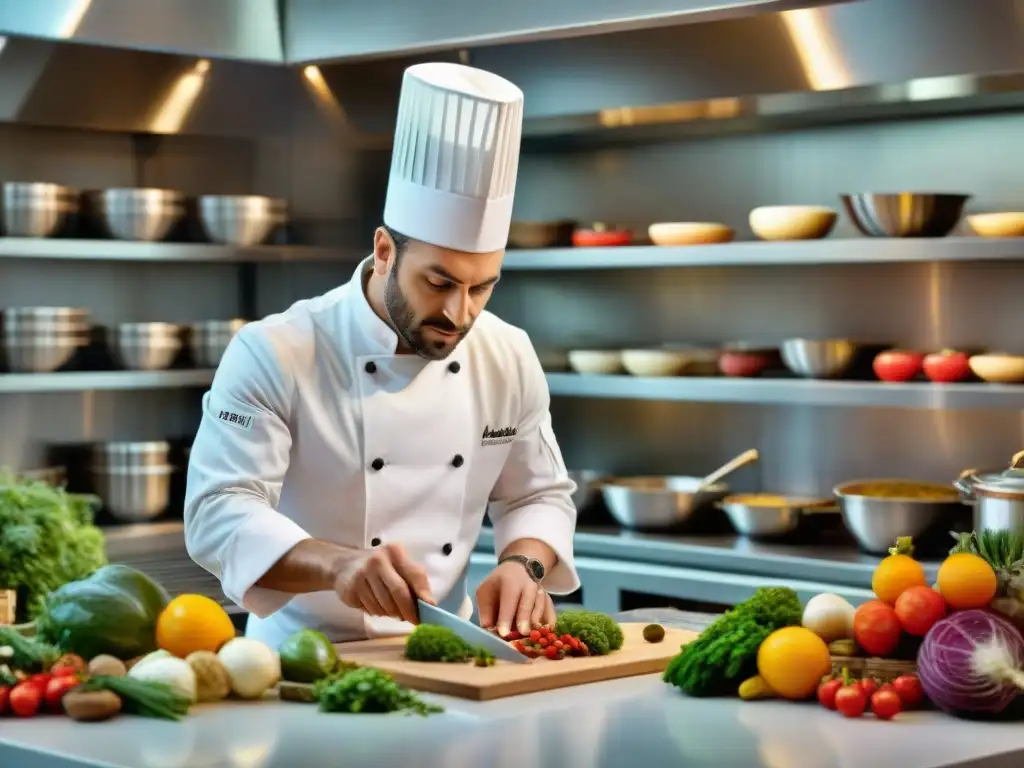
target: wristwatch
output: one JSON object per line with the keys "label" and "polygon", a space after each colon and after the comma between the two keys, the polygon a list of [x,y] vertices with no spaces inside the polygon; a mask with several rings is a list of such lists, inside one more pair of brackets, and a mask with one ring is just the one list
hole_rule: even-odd
{"label": "wristwatch", "polygon": [[517,562],[523,565],[531,579],[536,583],[540,583],[543,579],[545,575],[545,567],[539,560],[521,555],[509,555],[500,559],[498,565],[511,561]]}

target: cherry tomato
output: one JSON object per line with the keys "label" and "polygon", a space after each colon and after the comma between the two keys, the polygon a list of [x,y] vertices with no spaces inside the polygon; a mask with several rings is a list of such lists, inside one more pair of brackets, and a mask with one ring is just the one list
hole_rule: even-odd
{"label": "cherry tomato", "polygon": [[840,679],[831,679],[820,684],[817,691],[817,697],[819,702],[828,709],[832,710],[836,710],[836,694],[843,686],[843,681]]}
{"label": "cherry tomato", "polygon": [[911,709],[920,705],[924,699],[924,693],[920,681],[916,675],[904,675],[897,678],[893,681],[892,688],[898,695],[902,703],[904,709]]}
{"label": "cherry tomato", "polygon": [[942,350],[944,351],[928,354],[923,361],[923,369],[925,374],[931,381],[941,383],[953,383],[962,381],[968,378],[971,373],[968,354],[953,350]]}
{"label": "cherry tomato", "polygon": [[30,680],[19,684],[12,689],[9,695],[9,705],[12,712],[19,717],[30,717],[37,714],[43,699],[43,692],[38,683]]}
{"label": "cherry tomato", "polygon": [[864,691],[867,697],[871,697],[878,689],[878,685],[876,681],[870,678],[866,678],[857,682]]}
{"label": "cherry tomato", "polygon": [[888,350],[878,354],[873,361],[873,369],[876,375],[880,380],[890,382],[906,382],[916,377],[922,368],[924,355],[920,353],[906,350]]}
{"label": "cherry tomato", "polygon": [[868,698],[864,690],[860,685],[854,684],[844,686],[836,693],[835,700],[836,709],[846,717],[851,718],[860,717],[864,712],[867,706]]}
{"label": "cherry tomato", "polygon": [[935,623],[946,615],[947,605],[941,594],[933,588],[926,586],[915,586],[907,589],[896,599],[895,610],[900,624],[906,633],[922,638]]}
{"label": "cherry tomato", "polygon": [[8,708],[9,695],[11,688],[8,686],[0,686],[0,715],[5,714]]}
{"label": "cherry tomato", "polygon": [[902,703],[900,698],[896,691],[892,690],[885,691],[879,690],[871,698],[871,709],[878,719],[885,720],[889,720],[902,710]]}
{"label": "cherry tomato", "polygon": [[81,684],[79,678],[73,674],[64,674],[53,677],[48,683],[45,689],[44,697],[48,708],[54,712],[63,712],[62,701],[64,694]]}
{"label": "cherry tomato", "polygon": [[902,630],[898,617],[894,608],[879,600],[871,600],[857,607],[854,617],[854,639],[865,651],[874,656],[885,656],[897,648]]}

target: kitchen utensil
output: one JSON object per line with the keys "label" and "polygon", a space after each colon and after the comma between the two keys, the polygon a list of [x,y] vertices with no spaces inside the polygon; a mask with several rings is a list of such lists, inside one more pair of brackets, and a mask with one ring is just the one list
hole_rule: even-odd
{"label": "kitchen utensil", "polygon": [[974,509],[974,530],[1009,530],[1024,533],[1024,450],[1013,456],[1008,469],[987,472],[971,469],[963,471],[953,485],[961,492],[961,498]]}
{"label": "kitchen utensil", "polygon": [[94,467],[93,472],[97,493],[103,501],[106,509],[114,518],[126,522],[143,522],[151,520],[165,512],[169,504],[170,478],[175,469],[171,466],[144,466],[128,468],[110,468]]}
{"label": "kitchen utensil", "polygon": [[114,331],[113,352],[115,357],[121,365],[130,370],[161,370],[170,366],[180,349],[182,344],[177,326],[165,323],[128,323],[117,326]]}
{"label": "kitchen utensil", "polygon": [[853,360],[857,345],[848,340],[836,339],[821,340],[805,339],[788,339],[781,344],[780,351],[783,362],[790,371],[802,377],[820,379],[838,377],[848,370]]}
{"label": "kitchen utensil", "polygon": [[153,188],[113,188],[89,195],[103,223],[111,236],[121,240],[150,241],[162,240],[184,215],[184,194],[173,190]]}
{"label": "kitchen utensil", "polygon": [[[884,554],[892,547],[897,537],[906,536],[916,538],[924,534],[938,524],[951,522],[965,508],[951,486],[902,480],[878,479],[846,482],[834,488],[844,523],[864,550],[874,554]],[[888,488],[884,496],[875,492],[877,488]],[[906,493],[901,492],[902,487],[908,489]]]}
{"label": "kitchen utensil", "polygon": [[3,342],[4,357],[9,371],[17,373],[45,373],[55,371],[68,363],[82,343],[80,337],[64,336],[48,336],[26,337],[16,340],[5,338]]}
{"label": "kitchen utensil", "polygon": [[594,503],[600,495],[600,482],[604,474],[591,470],[570,470],[568,474],[570,478],[576,485],[576,490],[572,495],[572,500],[578,512],[582,511]]}
{"label": "kitchen utensil", "polygon": [[579,374],[605,375],[619,374],[623,372],[622,355],[619,350],[570,350],[567,354],[570,367]]}
{"label": "kitchen utensil", "polygon": [[617,477],[604,480],[600,485],[603,499],[609,511],[619,524],[627,528],[669,528],[686,522],[697,512],[708,507],[728,494],[730,488],[723,483],[710,486],[702,485],[704,478],[680,476],[642,476],[638,477]]}
{"label": "kitchen utensil", "polygon": [[481,701],[552,690],[578,685],[662,672],[683,645],[697,638],[698,633],[666,626],[664,639],[658,643],[649,643],[642,637],[644,623],[621,623],[624,639],[621,650],[604,656],[570,657],[559,660],[535,659],[529,664],[498,663],[491,667],[477,667],[471,664],[452,664],[410,661],[404,658],[405,637],[390,637],[336,644],[340,661],[378,668],[388,673],[400,684],[416,690]]}
{"label": "kitchen utensil", "polygon": [[78,210],[79,192],[70,188],[56,184],[39,182],[3,182],[3,220],[4,234],[9,237],[21,237],[44,238],[53,235],[65,221],[68,214]]}
{"label": "kitchen utensil", "polygon": [[43,337],[63,337],[68,336],[85,337],[89,330],[89,310],[69,307],[8,307],[1,313],[4,337],[12,340],[37,339]]}
{"label": "kitchen utensil", "polygon": [[253,195],[205,195],[198,198],[198,205],[200,222],[208,238],[213,242],[244,247],[254,246],[264,242],[274,228],[287,220],[287,203],[283,200],[269,197]]}
{"label": "kitchen utensil", "polygon": [[146,467],[163,467],[169,465],[170,444],[165,441],[113,441],[93,445],[93,464],[95,468],[110,469],[130,469]]}
{"label": "kitchen utensil", "polygon": [[681,375],[692,361],[692,356],[682,351],[651,349],[628,349],[621,352],[622,365],[628,373],[635,376],[648,377],[665,377]]}
{"label": "kitchen utensil", "polygon": [[732,241],[735,236],[734,230],[725,224],[710,222],[663,222],[649,225],[648,234],[653,243],[663,246],[677,246],[725,243]]}
{"label": "kitchen utensil", "polygon": [[731,377],[753,377],[758,375],[766,369],[777,363],[779,355],[778,349],[732,349],[726,348],[719,357],[717,364],[718,369],[723,375]]}
{"label": "kitchen utensil", "polygon": [[834,227],[839,214],[832,208],[821,206],[789,205],[757,207],[749,213],[749,224],[754,234],[762,240],[775,241],[820,239],[828,236]]}
{"label": "kitchen utensil", "polygon": [[781,536],[794,531],[798,528],[805,515],[823,511],[833,511],[837,509],[832,499],[811,499],[791,498],[766,494],[730,495],[718,503],[727,515],[736,531],[742,535],[753,538]]}
{"label": "kitchen utensil", "polygon": [[973,214],[966,217],[967,223],[976,234],[982,237],[991,238],[1024,237],[1024,212],[999,212],[995,213]]}
{"label": "kitchen utensil", "polygon": [[1001,384],[1010,384],[1024,382],[1024,356],[992,352],[970,356],[968,364],[973,373],[986,382]]}
{"label": "kitchen utensil", "polygon": [[530,658],[516,650],[508,643],[492,633],[457,616],[421,600],[417,600],[418,614],[420,623],[445,627],[451,630],[473,648],[482,648],[492,654],[498,659],[515,663],[530,663]]}
{"label": "kitchen utensil", "polygon": [[689,376],[715,376],[718,371],[718,362],[721,355],[721,350],[717,348],[684,344],[683,345],[671,343],[663,345],[662,349],[686,355],[687,361],[680,375]]}
{"label": "kitchen utensil", "polygon": [[573,245],[577,247],[602,247],[623,246],[631,244],[633,240],[633,234],[631,230],[618,228],[612,225],[596,223],[588,228],[578,228],[573,232],[572,239]]}
{"label": "kitchen utensil", "polygon": [[511,248],[543,248],[571,246],[573,233],[577,226],[577,222],[572,220],[559,220],[555,221],[534,222],[530,221],[511,221],[508,243]]}
{"label": "kitchen utensil", "polygon": [[759,452],[756,448],[745,451],[709,474],[705,476],[702,480],[698,490],[713,486],[718,482],[739,469],[759,459]]}
{"label": "kitchen utensil", "polygon": [[905,193],[864,193],[840,195],[844,208],[858,230],[868,237],[945,237],[959,224],[965,202],[972,196],[964,194]]}
{"label": "kitchen utensil", "polygon": [[245,320],[235,319],[224,321],[204,321],[191,324],[190,328],[189,345],[196,365],[205,368],[216,368],[234,335],[246,324]]}

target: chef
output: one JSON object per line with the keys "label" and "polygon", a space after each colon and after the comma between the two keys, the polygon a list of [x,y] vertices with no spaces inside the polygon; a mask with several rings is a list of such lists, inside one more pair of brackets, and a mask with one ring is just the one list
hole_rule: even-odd
{"label": "chef", "polygon": [[296,630],[315,627],[336,641],[406,633],[417,620],[415,597],[470,619],[475,609],[467,594],[466,571],[486,510],[493,522],[498,565],[476,590],[478,622],[502,633],[555,619],[551,597],[578,589],[572,546],[576,516],[570,481],[551,424],[546,378],[527,334],[484,310],[499,278],[510,225],[521,135],[523,95],[518,87],[492,73],[448,62],[413,65],[404,74],[383,223],[375,232],[372,252],[344,285],[244,327],[231,341],[203,403],[202,421],[191,452],[184,517],[189,556],[219,579],[225,594],[250,613],[245,634],[277,647]]}

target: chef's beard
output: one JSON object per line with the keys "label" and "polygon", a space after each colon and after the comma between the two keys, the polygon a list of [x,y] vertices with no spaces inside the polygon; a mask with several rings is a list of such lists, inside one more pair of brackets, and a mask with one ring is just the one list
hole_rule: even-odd
{"label": "chef's beard", "polygon": [[[440,360],[448,357],[469,331],[472,325],[472,321],[461,329],[444,316],[418,320],[416,315],[399,286],[397,276],[398,264],[389,272],[384,295],[385,307],[394,328],[403,341],[413,352],[421,357],[432,360]],[[445,332],[452,333],[460,332],[452,343],[441,340],[429,341],[424,337],[423,331],[424,327],[433,327]]]}

